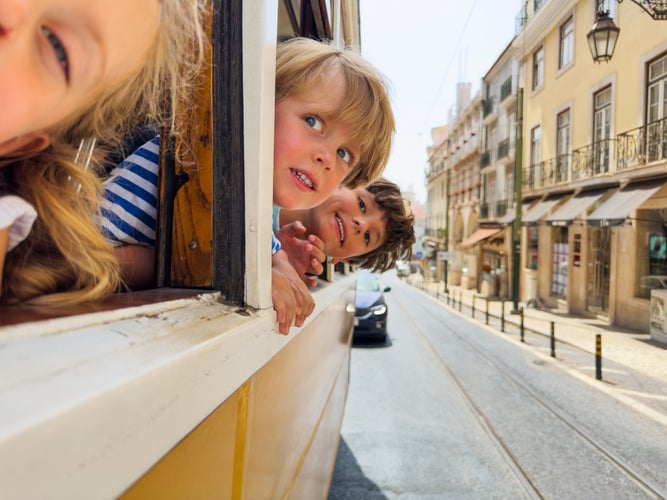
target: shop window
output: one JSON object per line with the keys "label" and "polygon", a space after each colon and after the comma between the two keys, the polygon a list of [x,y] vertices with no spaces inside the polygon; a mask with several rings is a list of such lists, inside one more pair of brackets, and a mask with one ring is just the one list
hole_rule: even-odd
{"label": "shop window", "polygon": [[527,244],[526,251],[527,249],[526,260],[526,267],[529,269],[536,270],[538,265],[538,226],[532,226],[527,228]]}
{"label": "shop window", "polygon": [[553,262],[552,260],[552,295],[564,298],[567,294],[568,272],[569,247],[568,242],[568,230],[566,227],[554,228]]}

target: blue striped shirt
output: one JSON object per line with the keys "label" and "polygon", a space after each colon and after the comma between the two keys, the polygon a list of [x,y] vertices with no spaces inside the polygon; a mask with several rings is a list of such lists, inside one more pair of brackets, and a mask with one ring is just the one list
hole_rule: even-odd
{"label": "blue striped shirt", "polygon": [[101,228],[103,235],[113,242],[124,244],[137,244],[147,246],[155,246],[156,231],[158,171],[159,165],[159,137],[156,137],[143,145],[114,169],[109,177],[104,183],[104,197],[101,206],[102,215]]}

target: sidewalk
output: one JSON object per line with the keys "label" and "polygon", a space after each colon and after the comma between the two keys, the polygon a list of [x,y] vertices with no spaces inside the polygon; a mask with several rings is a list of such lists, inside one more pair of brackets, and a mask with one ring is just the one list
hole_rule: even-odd
{"label": "sidewalk", "polygon": [[[533,331],[549,336],[552,320],[554,324],[556,343],[565,342],[591,353],[591,364],[593,364],[596,344],[596,334],[600,334],[602,339],[603,378],[605,361],[612,361],[642,374],[659,383],[665,383],[663,390],[667,388],[667,346],[650,340],[650,335],[610,325],[600,319],[568,315],[556,310],[543,310],[524,307],[524,326],[526,332]],[[450,307],[459,311],[458,301],[462,301],[462,313],[471,318],[471,307],[474,299],[476,312],[475,321],[485,324],[486,298],[480,295],[474,290],[467,290],[457,286],[449,286]],[[447,305],[443,282],[424,281],[419,272],[404,278],[406,282],[435,297]],[[504,316],[506,323],[519,324],[520,318],[519,314],[511,314],[513,307],[512,301],[504,301]],[[489,316],[497,318],[501,316],[502,302],[496,299],[488,302]],[[667,400],[667,389],[661,394]],[[452,306],[455,299],[456,307]],[[520,308],[526,304],[519,304]]]}

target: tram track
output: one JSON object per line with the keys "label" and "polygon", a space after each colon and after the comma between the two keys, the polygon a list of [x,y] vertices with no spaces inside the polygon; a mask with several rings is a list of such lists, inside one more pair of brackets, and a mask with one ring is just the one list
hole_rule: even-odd
{"label": "tram track", "polygon": [[[557,407],[499,364],[480,348],[459,332],[445,323],[441,327],[455,338],[479,359],[546,411],[565,428],[570,430],[578,439],[609,463],[614,468],[630,480],[650,498],[665,498],[665,492],[633,467],[629,462],[621,457]],[[404,315],[415,325],[414,332],[418,334],[434,355],[454,384],[476,420],[500,453],[508,466],[516,482],[526,493],[528,498],[541,498],[545,497],[536,483],[507,442],[462,380],[453,370],[415,318],[413,310],[408,309],[401,300],[400,306]]]}

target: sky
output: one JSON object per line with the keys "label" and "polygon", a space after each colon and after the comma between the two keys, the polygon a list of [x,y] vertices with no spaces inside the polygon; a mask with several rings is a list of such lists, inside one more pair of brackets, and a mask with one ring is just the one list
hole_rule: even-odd
{"label": "sky", "polygon": [[456,82],[471,82],[473,96],[479,89],[481,80],[514,36],[514,20],[520,9],[521,1],[514,0],[360,0],[361,54],[385,75],[390,83],[396,121],[396,134],[390,158],[384,175],[405,190],[413,190],[418,200],[426,202],[426,193],[424,172],[428,164],[426,148],[431,144],[430,128],[446,124],[448,110],[455,104]]}

